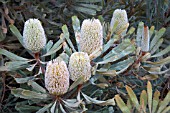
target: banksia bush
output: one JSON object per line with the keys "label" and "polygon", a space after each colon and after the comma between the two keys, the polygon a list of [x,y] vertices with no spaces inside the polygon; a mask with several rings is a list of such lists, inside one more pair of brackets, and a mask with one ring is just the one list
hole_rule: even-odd
{"label": "banksia bush", "polygon": [[45,86],[48,90],[50,94],[57,95],[61,95],[66,93],[69,87],[69,72],[65,62],[63,60],[59,59],[56,59],[52,61],[49,61],[46,68],[45,79]]}
{"label": "banksia bush", "polygon": [[88,53],[88,55],[89,55],[95,51],[95,50],[101,48],[102,50],[103,40],[103,29],[101,24],[99,20],[97,19],[85,19],[83,22],[81,27],[80,40],[79,45],[80,43],[80,51]]}
{"label": "banksia bush", "polygon": [[69,68],[70,76],[71,80],[75,81],[79,78],[83,76],[83,81],[86,82],[91,76],[91,70],[90,59],[87,53],[81,52],[76,52],[72,54],[70,58],[69,64]]}
{"label": "banksia bush", "polygon": [[26,48],[34,53],[39,52],[46,44],[46,38],[45,33],[40,21],[37,19],[30,19],[26,21],[24,26],[23,37],[23,41],[25,48]]}
{"label": "banksia bush", "polygon": [[125,10],[117,9],[113,12],[113,14],[110,25],[110,31],[111,29],[111,32],[116,24],[116,28],[114,32],[116,33],[114,34],[120,35],[118,34],[125,35],[126,32],[129,25],[128,20],[127,14]]}

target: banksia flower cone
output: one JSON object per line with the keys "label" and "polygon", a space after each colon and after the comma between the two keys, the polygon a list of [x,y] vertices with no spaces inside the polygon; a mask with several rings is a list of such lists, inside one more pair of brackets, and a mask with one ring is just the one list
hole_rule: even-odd
{"label": "banksia flower cone", "polygon": [[74,81],[76,81],[78,78],[83,76],[84,77],[83,81],[85,82],[89,80],[91,76],[91,70],[90,59],[87,53],[83,52],[76,52],[72,54],[70,58],[69,65],[70,79]]}
{"label": "banksia flower cone", "polygon": [[125,34],[129,25],[126,11],[125,10],[117,9],[113,12],[113,14],[110,25],[111,32],[112,31],[116,23],[117,25],[117,26],[114,32],[116,33],[114,34],[120,35],[118,34],[122,35],[126,35]]}
{"label": "banksia flower cone", "polygon": [[79,43],[80,47],[80,51],[88,53],[88,55],[89,55],[95,51],[96,50],[100,48],[102,49],[103,41],[103,31],[102,26],[99,20],[97,19],[85,19],[82,24],[81,28],[80,39]]}
{"label": "banksia flower cone", "polygon": [[147,52],[149,51],[149,48],[150,44],[149,46],[150,42],[150,38],[149,33],[148,26],[144,26],[143,29],[142,36],[141,47],[142,51]]}
{"label": "banksia flower cone", "polygon": [[24,26],[23,37],[23,41],[25,48],[26,48],[34,53],[39,52],[46,44],[46,40],[45,33],[40,21],[37,19],[30,19],[26,21]]}
{"label": "banksia flower cone", "polygon": [[57,95],[61,95],[66,93],[69,87],[69,72],[65,62],[62,60],[58,58],[52,61],[49,61],[46,68],[45,79],[45,86],[49,92],[50,94]]}

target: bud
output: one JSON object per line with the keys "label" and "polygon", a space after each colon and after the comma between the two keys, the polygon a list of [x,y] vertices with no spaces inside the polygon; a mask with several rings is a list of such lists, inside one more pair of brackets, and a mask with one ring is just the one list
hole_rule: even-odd
{"label": "bud", "polygon": [[128,27],[129,25],[126,11],[125,10],[117,9],[113,12],[113,14],[110,25],[111,32],[112,31],[115,25],[116,24],[117,24],[116,28],[114,32],[116,33],[114,34],[120,35],[118,34],[123,35],[125,35]]}
{"label": "bud", "polygon": [[85,19],[82,24],[81,28],[80,39],[79,46],[80,44],[80,51],[85,52],[89,55],[93,53],[96,50],[100,48],[102,49],[103,47],[102,48],[103,42],[103,29],[101,24],[99,20],[97,19]]}
{"label": "bud", "polygon": [[143,29],[142,36],[141,47],[142,51],[147,52],[149,51],[150,38],[149,33],[148,26],[144,26]]}
{"label": "bud", "polygon": [[68,91],[69,85],[69,72],[65,62],[61,59],[58,58],[52,61],[49,61],[46,68],[45,79],[45,86],[48,90],[50,94],[56,95],[60,95],[64,94]]}
{"label": "bud", "polygon": [[45,33],[40,21],[37,19],[30,19],[26,21],[24,26],[23,37],[23,41],[25,48],[26,48],[34,53],[39,52],[46,44],[46,38]]}
{"label": "bud", "polygon": [[74,81],[75,81],[79,78],[83,76],[84,78],[83,82],[84,81],[85,82],[89,80],[91,76],[91,70],[90,59],[87,53],[83,52],[76,52],[72,54],[70,58],[69,65],[70,79]]}

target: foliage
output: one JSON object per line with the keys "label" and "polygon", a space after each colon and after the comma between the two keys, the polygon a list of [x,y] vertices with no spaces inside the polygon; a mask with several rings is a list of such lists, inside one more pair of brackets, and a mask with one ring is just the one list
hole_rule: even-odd
{"label": "foliage", "polygon": [[[0,102],[0,112],[5,112],[18,113],[16,112],[27,113],[33,112],[42,113],[50,113],[85,112],[89,113],[93,112],[100,113],[117,113],[126,110],[126,112],[150,112],[156,110],[160,112],[169,110],[169,101],[164,101],[169,99],[169,83],[170,59],[169,55],[170,51],[170,42],[168,37],[169,27],[169,2],[166,0],[158,0],[154,5],[154,1],[146,0],[85,0],[87,1],[79,0],[38,0],[34,1],[30,0],[2,0],[0,6],[3,6],[0,10],[1,14],[0,45]],[[44,75],[46,71],[46,63],[56,58],[62,59],[68,67],[70,60],[70,56],[76,52],[81,52],[80,47],[81,28],[83,20],[89,18],[94,20],[92,17],[100,19],[103,29],[103,47],[95,50],[89,55],[92,75],[90,79],[86,82],[83,81],[84,77],[80,77],[75,81],[70,80],[70,86],[68,92],[63,95],[58,96],[51,94],[46,90],[44,80]],[[38,53],[33,53],[24,46],[22,33],[24,22],[30,18],[38,18],[41,22],[47,36],[47,43],[43,49]],[[112,14],[117,9],[124,9],[127,11],[129,23],[123,26],[116,32],[118,25],[117,21],[110,29]],[[120,35],[128,25],[130,26],[124,36]],[[152,82],[152,87],[150,82],[148,82],[147,91],[143,90],[148,80]],[[144,46],[147,46],[148,50],[144,51],[145,50]],[[127,104],[125,104],[124,100],[127,100]],[[144,42],[143,39],[149,39]],[[140,96],[140,102],[137,100]],[[152,91],[155,92],[153,97]]]}

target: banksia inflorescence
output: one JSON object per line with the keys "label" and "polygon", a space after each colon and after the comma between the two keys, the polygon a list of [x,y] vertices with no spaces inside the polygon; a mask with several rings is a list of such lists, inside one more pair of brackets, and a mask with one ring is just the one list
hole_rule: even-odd
{"label": "banksia inflorescence", "polygon": [[80,39],[79,43],[80,47],[80,51],[88,53],[88,55],[89,55],[95,51],[96,50],[100,48],[102,49],[103,47],[102,48],[103,44],[103,29],[101,24],[99,20],[97,19],[85,19],[82,24],[81,28]]}
{"label": "banksia inflorescence", "polygon": [[112,31],[116,23],[116,28],[114,32],[116,33],[114,34],[120,35],[118,34],[122,35],[126,35],[125,34],[129,25],[128,21],[127,12],[125,10],[117,9],[113,12],[113,14],[110,25],[110,30]]}
{"label": "banksia inflorescence", "polygon": [[69,77],[70,77],[68,69],[66,63],[62,60],[58,58],[52,61],[49,61],[46,68],[45,79],[45,86],[48,90],[50,94],[57,95],[61,95],[66,93],[69,87]]}
{"label": "banksia inflorescence", "polygon": [[44,30],[41,23],[38,19],[30,19],[26,21],[24,26],[23,37],[23,41],[24,45],[26,48],[34,53],[39,52],[46,44],[46,38]]}
{"label": "banksia inflorescence", "polygon": [[83,76],[83,81],[85,82],[89,80],[91,76],[91,70],[90,59],[87,53],[83,52],[76,52],[72,54],[70,58],[69,65],[70,79],[74,81],[75,81],[79,78]]}

